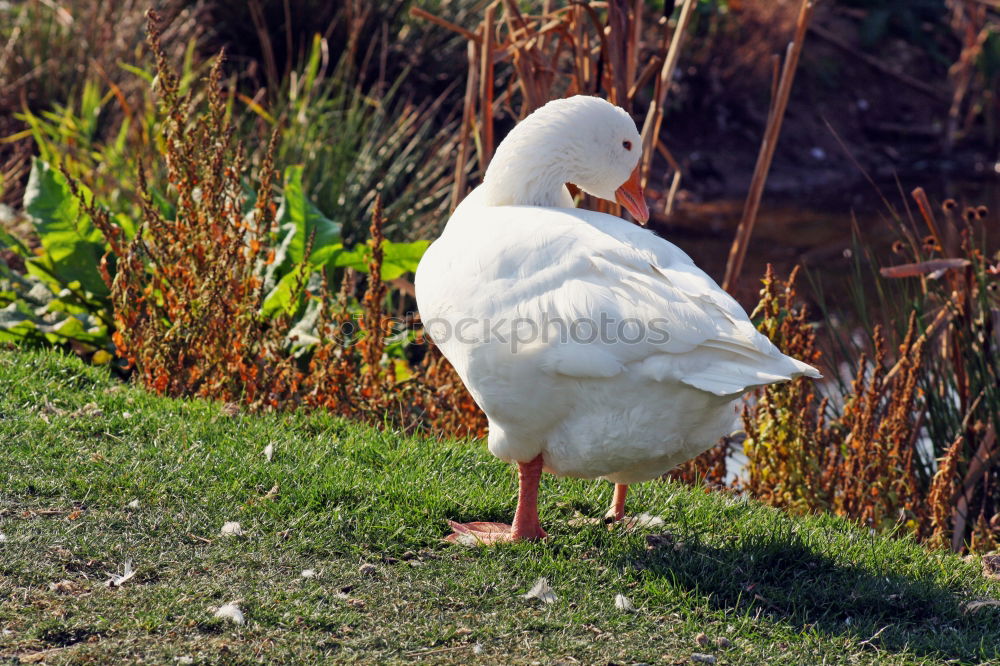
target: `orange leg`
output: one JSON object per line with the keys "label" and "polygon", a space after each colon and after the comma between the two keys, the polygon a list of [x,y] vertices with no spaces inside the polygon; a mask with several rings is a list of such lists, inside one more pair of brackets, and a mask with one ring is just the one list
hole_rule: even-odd
{"label": "orange leg", "polygon": [[484,522],[460,523],[448,521],[454,532],[445,539],[452,542],[458,542],[464,539],[472,539],[486,545],[503,541],[531,540],[544,539],[547,535],[540,525],[537,506],[538,491],[544,458],[540,455],[526,463],[518,462],[519,482],[518,502],[512,526],[500,523]]}
{"label": "orange leg", "polygon": [[615,483],[614,498],[611,506],[605,516],[607,522],[617,522],[625,519],[625,503],[628,490],[628,484],[619,484]]}
{"label": "orange leg", "polygon": [[519,471],[519,491],[518,502],[511,532],[513,540],[530,539],[541,539],[547,536],[546,532],[541,528],[538,513],[537,504],[538,492],[544,459],[540,455],[528,463],[518,463]]}

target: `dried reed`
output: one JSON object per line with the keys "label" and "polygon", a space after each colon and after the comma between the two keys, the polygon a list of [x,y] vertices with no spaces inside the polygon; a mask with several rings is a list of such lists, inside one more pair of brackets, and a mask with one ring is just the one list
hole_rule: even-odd
{"label": "dried reed", "polygon": [[741,219],[729,253],[723,284],[724,289],[731,292],[735,287],[741,273],[744,259],[756,221],[768,174],[777,144],[808,27],[814,7],[813,0],[802,0],[793,41],[788,45],[781,76],[774,92],[763,141],[754,172],[748,196]]}
{"label": "dried reed", "polygon": [[[643,2],[576,3],[553,10],[547,2],[539,15],[525,14],[513,0],[496,0],[486,8],[483,20],[475,31],[466,30],[420,8],[411,8],[411,14],[461,35],[468,40],[468,75],[451,203],[454,208],[467,192],[469,172],[483,175],[496,147],[495,121],[503,109],[514,118],[522,118],[551,99],[578,94],[601,95],[630,112],[659,68],[652,104],[644,128],[643,183],[649,183],[655,153],[663,154],[674,172],[670,188],[675,195],[680,182],[680,167],[659,138],[666,95],[681,52],[685,30],[696,2],[685,0],[677,25],[650,48],[641,48]],[[621,214],[617,204],[596,200],[588,201],[588,208]],[[640,70],[637,64],[648,51],[649,63]],[[504,89],[497,91],[496,80],[504,80]],[[510,66],[501,74],[497,68],[504,63]],[[471,146],[477,151],[474,166]]]}

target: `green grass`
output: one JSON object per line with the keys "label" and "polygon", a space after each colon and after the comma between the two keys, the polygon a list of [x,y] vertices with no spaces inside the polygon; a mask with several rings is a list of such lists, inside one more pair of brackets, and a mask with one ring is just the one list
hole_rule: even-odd
{"label": "green grass", "polygon": [[[665,526],[632,532],[568,524],[575,511],[599,517],[610,499],[610,483],[543,479],[541,517],[551,536],[546,542],[471,549],[443,544],[447,519],[510,519],[516,490],[512,469],[490,456],[482,443],[405,437],[319,415],[228,416],[218,404],[162,399],[116,382],[103,371],[51,353],[0,351],[0,533],[0,664],[25,658],[57,663],[174,662],[188,656],[196,663],[300,662],[563,663],[688,663],[695,652],[712,654],[720,664],[923,663],[1000,660],[1000,609],[962,610],[966,601],[1000,598],[1000,586],[983,578],[977,566],[951,554],[929,552],[908,541],[883,538],[833,517],[791,518],[755,502],[667,483],[636,486],[628,508],[663,516]],[[543,575],[560,598],[552,605],[520,598]],[[212,608],[237,599],[246,616],[245,626],[213,618]],[[139,573],[119,589],[104,586],[110,573],[120,572],[128,559]],[[220,537],[224,521],[240,521],[244,537]],[[638,612],[616,611],[614,599],[620,593],[630,597]],[[669,533],[671,544],[648,550],[646,536]],[[261,450],[273,443],[274,461],[267,462]],[[732,642],[727,649],[714,644],[721,636]],[[313,579],[299,576],[307,568],[319,572]]]}

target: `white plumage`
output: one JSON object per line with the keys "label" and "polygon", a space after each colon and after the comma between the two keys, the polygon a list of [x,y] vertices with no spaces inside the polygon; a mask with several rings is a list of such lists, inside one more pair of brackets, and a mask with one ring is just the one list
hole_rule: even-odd
{"label": "white plumage", "polygon": [[483,182],[455,211],[441,237],[427,251],[416,274],[417,304],[427,329],[489,419],[489,451],[505,460],[527,463],[540,456],[545,470],[558,475],[608,479],[621,485],[651,479],[712,446],[735,426],[736,401],[748,389],[801,376],[820,377],[813,367],[784,355],[754,328],[743,309],[676,246],[619,217],[571,208],[564,183],[571,182],[597,196],[621,201],[636,216],[647,214],[636,179],[640,140],[633,122],[623,111],[597,98],[576,97],[548,104],[517,126],[499,147]]}

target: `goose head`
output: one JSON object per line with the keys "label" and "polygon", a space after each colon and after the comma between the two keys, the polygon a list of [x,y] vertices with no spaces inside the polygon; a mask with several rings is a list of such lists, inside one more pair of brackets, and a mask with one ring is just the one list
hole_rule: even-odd
{"label": "goose head", "polygon": [[572,183],[588,194],[622,204],[639,222],[645,222],[649,215],[640,184],[639,169],[641,138],[632,119],[624,110],[599,98],[580,95],[552,101],[535,111],[513,129],[498,147],[484,177],[484,186],[487,205],[522,205],[564,207],[570,199],[565,184]]}

